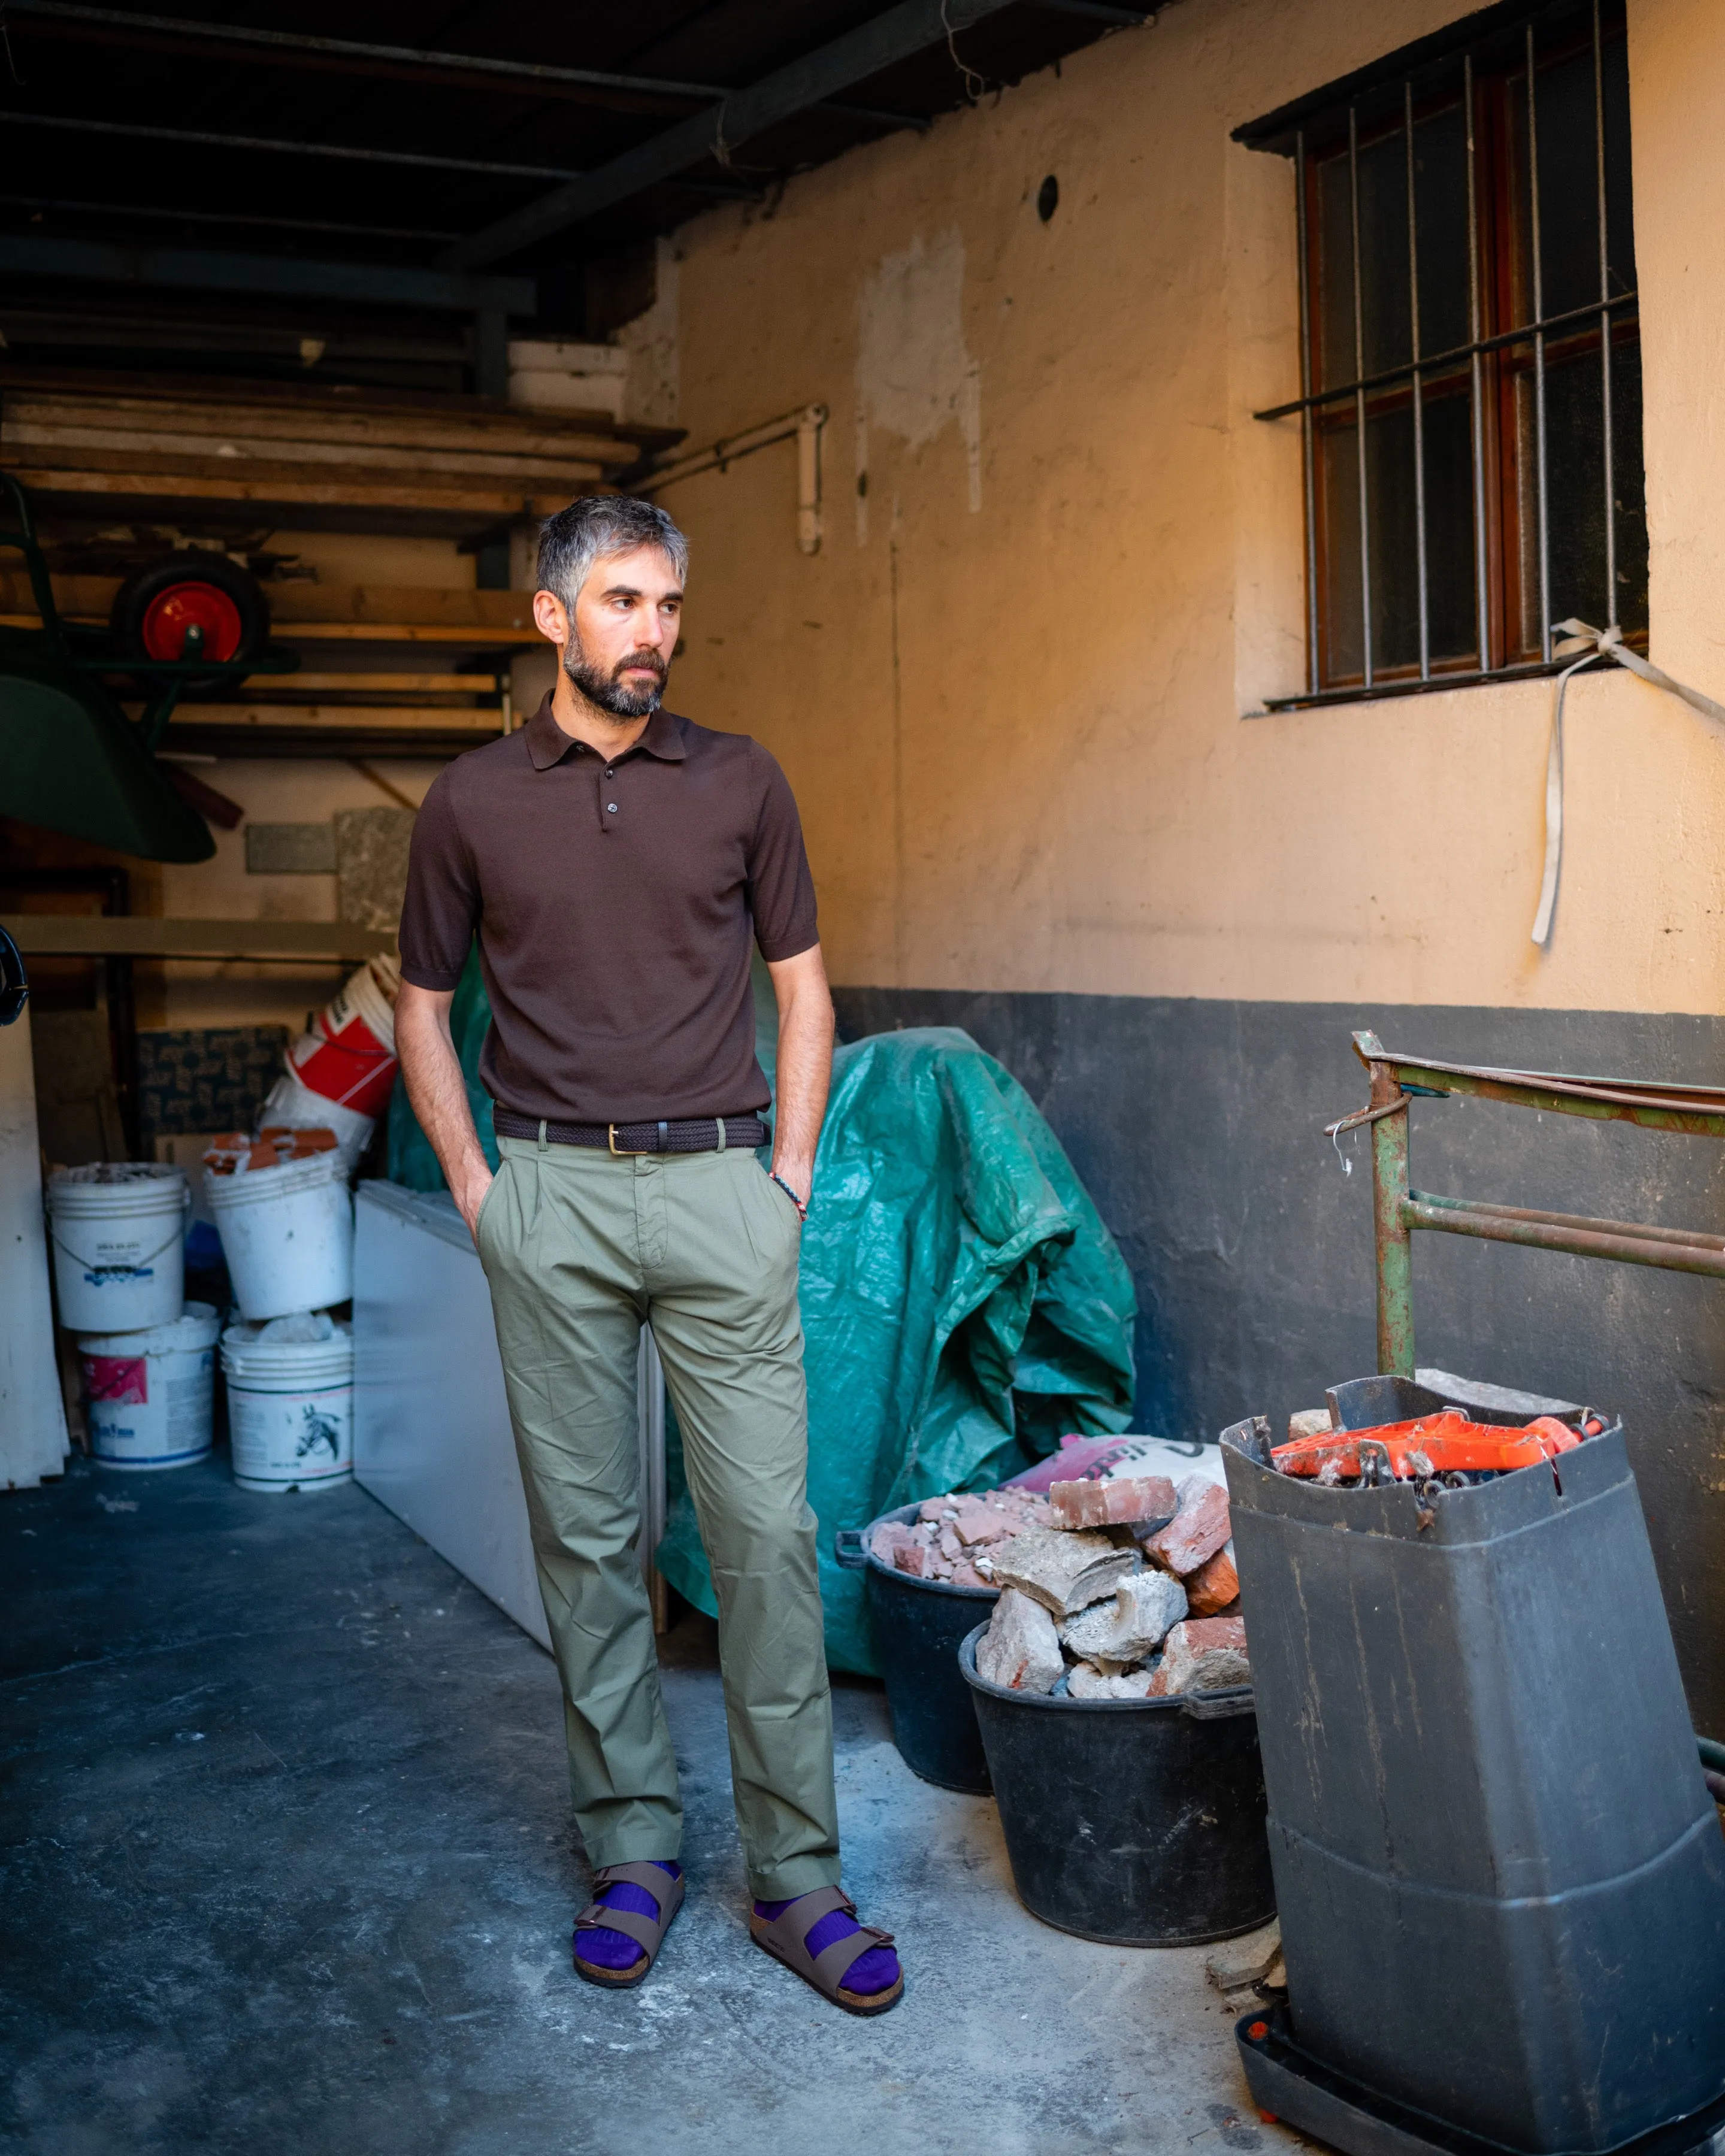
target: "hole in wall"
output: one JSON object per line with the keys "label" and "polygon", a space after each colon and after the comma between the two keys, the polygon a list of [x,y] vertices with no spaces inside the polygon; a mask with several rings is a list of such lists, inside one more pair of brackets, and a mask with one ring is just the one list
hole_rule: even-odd
{"label": "hole in wall", "polygon": [[1036,196],[1036,209],[1040,218],[1045,224],[1051,219],[1058,206],[1060,191],[1057,177],[1050,173],[1042,180]]}

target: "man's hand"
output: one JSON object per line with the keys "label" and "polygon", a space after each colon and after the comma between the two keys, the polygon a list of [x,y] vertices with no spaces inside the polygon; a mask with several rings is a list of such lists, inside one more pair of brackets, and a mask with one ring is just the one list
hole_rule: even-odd
{"label": "man's hand", "polygon": [[835,1019],[819,945],[791,958],[769,964],[779,1015],[773,1172],[805,1208],[812,1194],[814,1157],[829,1086]]}
{"label": "man's hand", "polygon": [[410,1101],[421,1127],[434,1148],[456,1205],[475,1239],[479,1210],[494,1178],[479,1142],[449,1021],[454,991],[435,992],[403,983],[395,1010],[395,1041]]}
{"label": "man's hand", "polygon": [[459,1187],[451,1186],[451,1194],[476,1244],[478,1215],[495,1178],[494,1173],[482,1161],[479,1171],[467,1175]]}

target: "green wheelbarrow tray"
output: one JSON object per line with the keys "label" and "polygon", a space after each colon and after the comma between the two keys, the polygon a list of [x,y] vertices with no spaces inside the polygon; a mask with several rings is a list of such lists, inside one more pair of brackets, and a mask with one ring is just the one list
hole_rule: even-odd
{"label": "green wheelbarrow tray", "polygon": [[[0,474],[0,546],[23,554],[42,627],[0,629],[0,814],[83,839],[136,857],[187,864],[212,857],[215,844],[203,818],[182,798],[155,754],[182,689],[189,679],[294,671],[298,654],[272,647],[252,660],[227,664],[198,657],[199,632],[191,630],[178,660],[139,660],[117,656],[104,633],[61,621],[25,490],[9,474]],[[157,683],[139,720],[132,721],[102,677],[123,673]]]}

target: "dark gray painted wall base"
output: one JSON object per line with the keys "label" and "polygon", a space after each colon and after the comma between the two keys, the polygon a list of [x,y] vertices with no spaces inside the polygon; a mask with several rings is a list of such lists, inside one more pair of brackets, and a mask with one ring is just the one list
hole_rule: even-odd
{"label": "dark gray painted wall base", "polygon": [[[1364,1101],[1367,1081],[1349,1044],[1353,1029],[1371,1025],[1390,1048],[1455,1060],[1716,1084],[1725,1075],[1725,1019],[1613,1013],[1243,1002],[848,988],[834,991],[845,1037],[905,1025],[961,1025],[1023,1082],[1055,1130],[1121,1245],[1138,1286],[1138,1426],[1173,1437],[1210,1437],[1243,1413],[1267,1412],[1276,1422],[1375,1363],[1368,1138],[1343,1139],[1355,1172],[1347,1177],[1321,1126]],[[1414,1240],[1415,1336],[1420,1362],[1599,1404],[1623,1413],[1697,1727],[1725,1738],[1725,1283],[1425,1234]],[[1467,1101],[1418,1101],[1410,1116],[1415,1186],[1564,1211],[1698,1229],[1725,1227],[1725,1145]]]}

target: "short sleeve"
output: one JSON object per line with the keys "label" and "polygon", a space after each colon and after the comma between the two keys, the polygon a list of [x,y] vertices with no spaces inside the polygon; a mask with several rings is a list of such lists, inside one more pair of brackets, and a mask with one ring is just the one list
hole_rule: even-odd
{"label": "short sleeve", "polygon": [[451,991],[459,981],[480,916],[479,891],[470,855],[459,828],[448,770],[434,780],[416,817],[411,841],[408,877],[399,932],[403,978],[415,987],[438,992]]}
{"label": "short sleeve", "polygon": [[761,791],[755,829],[747,860],[748,895],[757,942],[764,959],[773,963],[814,947],[819,940],[815,893],[794,798],[783,771],[770,753],[757,744],[751,744]]}

